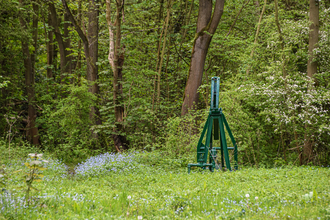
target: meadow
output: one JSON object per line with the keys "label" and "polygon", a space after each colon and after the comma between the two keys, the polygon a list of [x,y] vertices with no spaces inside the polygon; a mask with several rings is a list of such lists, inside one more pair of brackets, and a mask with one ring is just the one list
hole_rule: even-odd
{"label": "meadow", "polygon": [[108,153],[88,158],[75,166],[69,167],[59,160],[48,157],[47,169],[42,171],[44,176],[40,182],[34,182],[33,186],[39,190],[32,192],[29,206],[25,202],[24,196],[25,184],[20,173],[12,173],[16,170],[24,169],[25,159],[2,160],[5,172],[10,173],[9,178],[0,195],[0,219],[167,219],[330,219],[330,167],[287,166],[283,167],[275,167],[271,169],[244,167],[232,172],[225,172],[217,171],[212,173],[207,170],[193,169],[189,175],[185,166],[185,161],[167,158],[162,152],[154,152],[133,152],[125,154],[114,154]]}

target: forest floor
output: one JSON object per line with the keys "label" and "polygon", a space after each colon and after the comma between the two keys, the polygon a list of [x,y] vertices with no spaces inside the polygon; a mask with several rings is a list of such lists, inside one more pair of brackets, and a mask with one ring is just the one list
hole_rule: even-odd
{"label": "forest floor", "polygon": [[7,173],[11,174],[0,196],[0,219],[124,219],[270,219],[330,219],[330,169],[326,167],[286,167],[269,169],[243,168],[233,172],[217,172],[212,173],[206,170],[194,169],[191,174],[187,174],[187,169],[183,167],[176,168],[176,163],[168,159],[168,166],[150,162],[154,155],[149,153],[134,153],[130,154],[105,154],[92,157],[70,169],[61,161],[48,158],[47,169],[42,172],[44,176],[42,182],[34,182],[33,186],[39,191],[31,191],[30,206],[25,204],[24,199],[25,194],[24,190],[25,184],[20,173],[12,173],[13,170],[24,169],[24,160],[12,159],[10,163],[5,163]]}

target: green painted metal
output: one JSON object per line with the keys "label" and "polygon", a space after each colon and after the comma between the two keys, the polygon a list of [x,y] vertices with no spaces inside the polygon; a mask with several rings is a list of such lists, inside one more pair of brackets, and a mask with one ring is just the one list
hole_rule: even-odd
{"label": "green painted metal", "polygon": [[[234,161],[235,159],[234,169],[237,170],[238,169],[237,146],[236,142],[231,131],[227,121],[223,113],[221,108],[219,108],[219,101],[220,79],[219,77],[212,77],[211,86],[211,97],[210,110],[209,115],[205,124],[197,146],[197,163],[193,164],[188,164],[188,173],[190,173],[192,167],[196,166],[204,169],[208,167],[212,173],[216,169],[222,169],[226,166],[227,170],[232,170],[231,165],[229,159],[229,154],[228,150],[234,150]],[[227,144],[226,137],[225,128],[231,140],[233,147],[228,147]],[[220,147],[213,146],[213,140],[220,140]],[[206,139],[204,145],[203,140],[206,133]],[[218,157],[218,151],[220,151],[220,159]],[[220,160],[222,164],[218,164],[218,160]]]}

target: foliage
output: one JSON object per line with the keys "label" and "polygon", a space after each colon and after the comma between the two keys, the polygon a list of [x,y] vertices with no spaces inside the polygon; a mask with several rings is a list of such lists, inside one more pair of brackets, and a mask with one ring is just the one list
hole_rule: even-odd
{"label": "foliage", "polygon": [[0,185],[4,187],[6,186],[6,181],[8,178],[8,173],[6,171],[6,166],[4,165],[2,165],[2,168],[0,170]]}
{"label": "foliage", "polygon": [[29,156],[32,160],[23,164],[29,169],[27,173],[25,173],[24,177],[27,189],[26,190],[25,200],[28,205],[29,205],[31,200],[30,193],[31,190],[39,190],[33,186],[32,187],[33,182],[38,182],[42,181],[42,177],[44,177],[45,176],[41,174],[41,171],[46,170],[43,163],[48,163],[48,161],[42,159],[42,154],[32,153],[33,154],[29,154]]}
{"label": "foliage", "polygon": [[[256,32],[263,4],[245,0],[227,1],[218,29],[212,38],[205,64],[197,111],[184,118],[179,116],[188,75],[199,5],[198,0],[172,1],[168,32],[164,38],[167,1],[151,1],[129,0],[123,9],[121,41],[125,49],[124,54],[122,100],[124,110],[121,135],[126,136],[130,143],[130,148],[140,151],[153,151],[157,160],[143,158],[153,164],[169,164],[163,157],[175,160],[181,165],[194,158],[196,144],[208,110],[211,76],[221,76],[220,103],[238,144],[240,164],[259,167],[298,163],[305,136],[310,139],[314,149],[311,163],[319,165],[329,164],[329,96],[330,68],[328,60],[330,49],[329,3],[320,1],[320,31],[319,47],[314,50],[319,72],[311,79],[306,78],[308,54],[309,22],[308,3],[296,0],[280,2],[278,12],[280,32],[275,22],[274,1],[267,2],[257,39]],[[113,143],[115,121],[113,95],[113,73],[108,61],[109,39],[105,4],[99,4],[98,77],[99,94],[93,95],[90,91],[90,84],[86,80],[87,61],[79,37],[70,22],[66,21],[61,1],[53,1],[58,15],[60,33],[70,41],[69,46],[72,72],[63,74],[57,39],[54,34],[55,30],[48,18],[49,8],[45,2],[38,2],[39,12],[35,13],[33,7],[35,1],[25,1],[24,7],[20,7],[16,0],[0,2],[0,19],[3,24],[0,28],[0,135],[6,138],[10,129],[15,136],[11,142],[14,150],[21,145],[26,145],[29,107],[21,40],[26,39],[29,44],[30,53],[34,55],[35,100],[31,104],[36,108],[36,118],[41,144],[36,151],[44,150],[72,164],[85,159],[89,156],[116,150]],[[69,2],[69,7],[83,30],[88,30],[88,2]],[[38,16],[38,42],[32,40],[32,29],[28,27],[22,32],[20,17],[33,24],[33,14]],[[90,114],[90,106],[98,106],[102,124],[95,125]],[[20,118],[13,126],[7,123],[4,115],[16,118],[19,114]],[[53,49],[52,63],[48,64],[49,46]],[[112,13],[116,10],[115,2],[111,1]],[[165,42],[164,57],[160,53]],[[163,58],[163,66],[157,66]],[[157,76],[160,68],[160,82]],[[48,76],[50,68],[53,75]],[[47,44],[52,40],[51,46]]]}
{"label": "foliage", "polygon": [[188,155],[193,152],[195,153],[196,148],[199,138],[201,132],[205,124],[208,111],[203,110],[195,112],[193,110],[183,117],[175,117],[169,118],[166,122],[166,128],[165,132],[166,138],[164,146],[162,149],[167,152],[171,158],[178,156]]}
{"label": "foliage", "polygon": [[61,158],[69,160],[69,158],[73,156],[83,158],[88,154],[88,147],[94,144],[97,144],[93,138],[91,138],[91,132],[90,128],[92,124],[89,115],[91,106],[95,105],[96,97],[88,91],[87,83],[80,86],[68,85],[65,91],[68,95],[64,95],[64,97],[57,100],[52,100],[52,94],[46,94],[41,98],[46,101],[43,106],[43,114],[37,121],[43,129],[40,131],[43,142],[47,148],[46,149],[53,152]]}

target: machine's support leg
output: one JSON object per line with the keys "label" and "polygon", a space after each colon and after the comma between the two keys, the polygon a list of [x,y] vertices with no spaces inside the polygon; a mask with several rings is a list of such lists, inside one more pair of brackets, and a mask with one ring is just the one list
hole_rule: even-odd
{"label": "machine's support leg", "polygon": [[227,146],[226,140],[224,127],[223,122],[224,121],[223,114],[221,114],[220,119],[219,128],[220,126],[220,133],[222,145],[222,148],[224,152],[225,160],[227,169],[231,171],[231,167],[230,164],[228,151]]}
{"label": "machine's support leg", "polygon": [[[209,168],[212,173],[213,171],[214,165],[215,161],[213,159],[213,149],[212,151],[213,144],[213,140],[212,142],[213,138],[213,134],[214,136],[213,132],[215,132],[211,129],[210,141],[210,145],[209,150],[210,148],[209,159],[209,163],[213,165],[213,166],[210,166]],[[213,117],[212,120],[213,122]]]}
{"label": "machine's support leg", "polygon": [[234,147],[234,155],[235,165],[234,167],[236,171],[238,168],[238,162],[237,153],[238,155],[237,149],[237,145],[235,140],[233,136],[229,126],[226,119],[224,113],[223,115],[224,123],[229,135],[231,140]]}
{"label": "machine's support leg", "polygon": [[[221,168],[223,171],[224,165],[224,149],[223,151],[224,147],[223,149],[222,139],[220,139],[221,154]],[[220,124],[220,119],[219,122]]]}
{"label": "machine's support leg", "polygon": [[[202,142],[207,129],[208,129],[209,125],[208,127],[208,123],[210,120],[210,115],[207,119],[207,120],[205,124],[200,138],[197,146],[197,162],[200,163],[200,161],[201,163],[200,158],[204,152],[204,149],[201,149],[202,145],[203,146]],[[201,162],[205,162],[203,163],[207,162],[205,161],[203,156],[203,161]]]}
{"label": "machine's support leg", "polygon": [[208,117],[203,129],[203,130],[198,143],[198,146],[201,146],[205,133],[208,127],[208,123],[210,119],[210,117]]}
{"label": "machine's support leg", "polygon": [[206,139],[205,145],[206,149],[205,150],[204,159],[205,163],[207,162],[208,150],[208,148],[210,148],[211,139],[212,131],[213,120],[212,115],[210,118],[209,116],[208,124],[209,122],[208,127]]}

